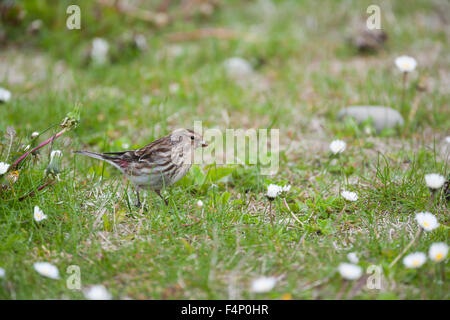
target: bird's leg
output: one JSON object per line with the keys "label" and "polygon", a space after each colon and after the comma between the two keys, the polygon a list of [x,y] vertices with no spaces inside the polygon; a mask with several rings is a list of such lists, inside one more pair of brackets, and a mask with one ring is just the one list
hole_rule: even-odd
{"label": "bird's leg", "polygon": [[160,190],[155,190],[155,191],[161,198],[165,203],[167,207],[168,204],[168,201],[162,196]]}
{"label": "bird's leg", "polygon": [[139,190],[136,190],[137,201],[135,205],[137,208],[141,208],[141,206],[140,195]]}

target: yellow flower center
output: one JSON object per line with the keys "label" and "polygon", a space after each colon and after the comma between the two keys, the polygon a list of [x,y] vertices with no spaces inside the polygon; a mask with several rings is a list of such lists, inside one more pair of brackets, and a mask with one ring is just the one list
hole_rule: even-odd
{"label": "yellow flower center", "polygon": [[408,62],[404,62],[402,66],[404,69],[409,69],[410,64]]}
{"label": "yellow flower center", "polygon": [[429,225],[429,223],[425,221],[424,223],[423,221],[423,225],[426,227],[430,226]]}
{"label": "yellow flower center", "polygon": [[441,260],[443,258],[443,254],[441,253],[437,253],[435,258],[437,259],[435,260]]}
{"label": "yellow flower center", "polygon": [[412,264],[414,265],[412,266],[419,266],[419,264],[420,264],[418,260],[414,260]]}

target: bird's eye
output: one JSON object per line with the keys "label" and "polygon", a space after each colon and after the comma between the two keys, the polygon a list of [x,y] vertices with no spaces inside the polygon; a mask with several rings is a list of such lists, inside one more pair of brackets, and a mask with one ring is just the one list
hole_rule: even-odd
{"label": "bird's eye", "polygon": [[194,140],[195,139],[194,136],[191,136],[191,140]]}

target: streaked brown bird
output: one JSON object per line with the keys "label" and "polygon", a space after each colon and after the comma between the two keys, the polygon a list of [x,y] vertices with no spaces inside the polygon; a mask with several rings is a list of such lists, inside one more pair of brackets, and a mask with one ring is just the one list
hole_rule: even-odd
{"label": "streaked brown bird", "polygon": [[137,202],[136,206],[141,208],[140,194],[140,190],[153,190],[168,204],[161,194],[161,190],[165,187],[169,186],[180,180],[188,171],[193,163],[194,157],[194,150],[198,148],[207,146],[202,136],[189,129],[177,129],[170,134],[152,142],[144,147],[134,150],[119,152],[97,153],[89,151],[74,151],[74,153],[82,154],[97,159],[106,161],[121,171],[136,187]]}
{"label": "streaked brown bird", "polygon": [[450,175],[449,173],[447,180],[444,185],[443,192],[443,196],[446,201],[450,201]]}
{"label": "streaked brown bird", "polygon": [[363,26],[358,27],[356,31],[351,38],[350,41],[356,48],[360,53],[367,52],[376,52],[380,50],[388,39],[388,35],[385,31],[376,29],[372,30],[368,29],[365,25],[361,25]]}

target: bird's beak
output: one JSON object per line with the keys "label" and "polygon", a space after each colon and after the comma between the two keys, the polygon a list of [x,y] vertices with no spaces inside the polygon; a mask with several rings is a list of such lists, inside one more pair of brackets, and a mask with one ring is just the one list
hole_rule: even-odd
{"label": "bird's beak", "polygon": [[202,141],[201,144],[202,147],[206,147],[209,145],[204,141]]}

